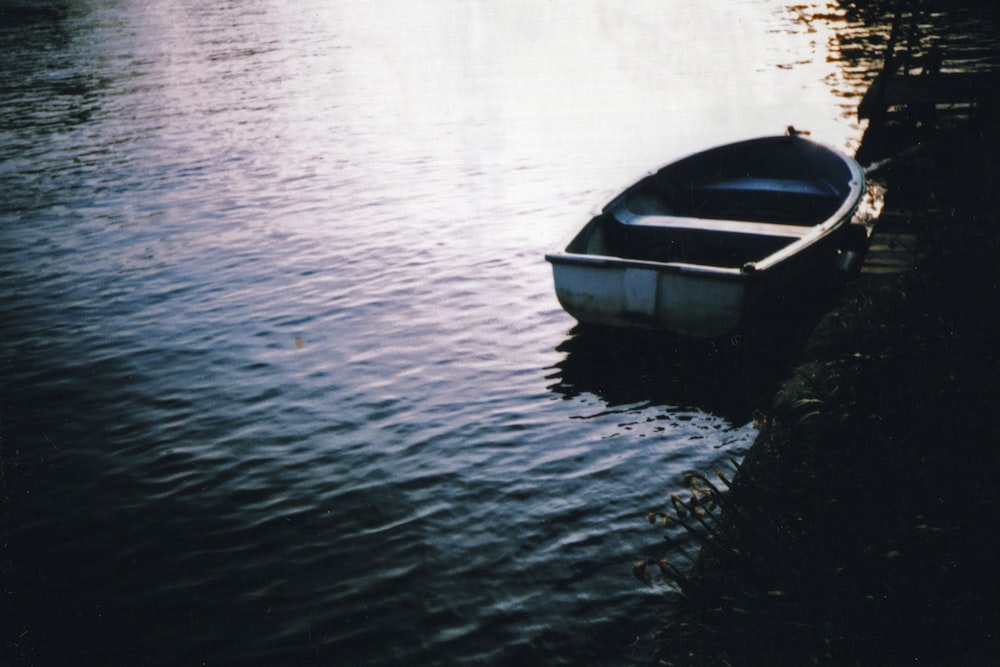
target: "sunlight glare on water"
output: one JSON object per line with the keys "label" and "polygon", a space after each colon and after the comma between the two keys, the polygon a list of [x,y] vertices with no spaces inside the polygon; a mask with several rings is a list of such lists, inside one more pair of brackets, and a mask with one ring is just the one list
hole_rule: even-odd
{"label": "sunlight glare on water", "polygon": [[[334,114],[352,128],[382,142],[389,152],[431,153],[439,160],[460,160],[479,181],[500,168],[544,164],[548,175],[565,179],[567,186],[616,186],[663,161],[716,143],[781,132],[794,123],[832,145],[848,148],[860,138],[857,124],[829,112],[840,104],[825,78],[836,75],[839,63],[827,56],[836,30],[823,20],[802,21],[810,7],[798,6],[790,19],[784,7],[769,1],[685,3],[668,7],[649,0],[622,7],[600,2],[477,2],[410,7],[391,1],[309,10],[309,21],[354,38],[349,49],[327,49],[307,71],[344,73],[337,81],[318,77],[305,88],[341,88],[364,105],[320,110],[324,95],[311,100],[319,114]],[[512,190],[489,193],[516,201],[552,193],[534,191],[529,177]]]}

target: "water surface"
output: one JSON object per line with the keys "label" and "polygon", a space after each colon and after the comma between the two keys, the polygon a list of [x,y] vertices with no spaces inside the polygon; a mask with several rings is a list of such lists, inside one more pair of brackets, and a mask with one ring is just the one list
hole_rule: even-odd
{"label": "water surface", "polygon": [[77,0],[60,20],[39,17],[0,27],[0,361],[0,422],[6,483],[4,564],[10,619],[4,639],[13,658],[32,664],[534,664],[627,663],[649,654],[653,630],[671,603],[662,589],[644,590],[630,576],[631,563],[660,536],[643,521],[689,469],[713,470],[740,456],[753,437],[752,409],[770,401],[762,368],[719,346],[585,335],[558,306],[543,256],[631,178],[674,157],[716,143],[803,127],[820,140],[853,151],[861,135],[852,111],[864,82],[839,61],[834,36],[848,21],[826,5],[793,9],[773,0],[683,3],[523,2],[345,2]]}

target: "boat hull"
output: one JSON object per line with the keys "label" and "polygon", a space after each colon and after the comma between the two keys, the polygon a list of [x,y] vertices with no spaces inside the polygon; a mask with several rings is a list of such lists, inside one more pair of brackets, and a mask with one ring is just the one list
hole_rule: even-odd
{"label": "boat hull", "polygon": [[609,258],[598,259],[569,255],[550,255],[557,299],[562,307],[579,322],[597,326],[666,331],[689,337],[712,338],[727,336],[749,324],[787,319],[799,305],[815,296],[828,294],[851,275],[844,267],[844,235],[834,234],[785,260],[760,272],[747,272],[709,267],[662,265]]}
{"label": "boat hull", "polygon": [[[798,299],[826,291],[857,267],[857,227],[850,222],[863,193],[864,174],[854,161],[799,137],[773,137],[721,147],[672,164],[638,182],[613,200],[561,249],[545,257],[552,265],[556,295],[562,307],[580,323],[612,327],[664,330],[691,337],[721,337],[732,333],[754,319],[783,317]],[[755,163],[744,155],[761,156],[760,163],[774,166],[749,174]],[[728,214],[705,214],[711,204]],[[676,183],[698,183],[683,191]],[[746,214],[744,219],[731,219],[734,211]],[[792,169],[781,160],[796,161]],[[733,202],[750,202],[734,208]]]}
{"label": "boat hull", "polygon": [[743,318],[748,286],[747,276],[697,271],[671,271],[655,266],[638,266],[622,261],[588,262],[560,261],[553,261],[553,272],[557,298],[564,309],[580,322],[604,326],[646,329],[668,329],[680,334],[699,337],[713,337],[725,335],[735,329]]}

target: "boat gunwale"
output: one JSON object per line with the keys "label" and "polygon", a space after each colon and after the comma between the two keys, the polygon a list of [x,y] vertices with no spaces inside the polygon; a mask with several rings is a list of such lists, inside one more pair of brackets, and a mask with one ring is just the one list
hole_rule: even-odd
{"label": "boat gunwale", "polygon": [[[545,255],[545,259],[551,263],[605,265],[654,269],[663,271],[725,275],[752,275],[770,271],[828,237],[842,226],[850,224],[865,192],[866,177],[863,169],[853,159],[826,145],[800,136],[779,135],[745,140],[700,151],[673,161],[661,168],[647,173],[654,174],[665,168],[691,158],[738,146],[771,141],[801,141],[825,150],[837,158],[847,167],[852,177],[846,182],[848,190],[841,198],[841,205],[824,220],[814,225],[800,226],[802,233],[789,235],[795,241],[760,259],[748,262],[740,268],[732,268],[715,265],[641,260],[614,256],[569,252],[566,248],[592,224],[599,220],[600,215],[595,215],[583,228],[579,228],[561,245],[559,250]],[[720,233],[742,233],[754,235],[751,225],[772,225],[772,223],[747,223],[747,230],[727,229],[711,229],[712,223],[738,224],[742,221],[707,218],[678,217],[678,219],[705,222],[703,227],[693,223],[688,228]],[[762,236],[781,236],[764,232]],[[673,216],[647,216],[668,218]],[[621,224],[643,224],[634,222]]]}
{"label": "boat gunwale", "polygon": [[751,263],[753,271],[765,271],[798,254],[808,247],[829,236],[840,227],[850,224],[865,193],[866,179],[864,171],[856,161],[833,149],[820,144],[814,144],[824,148],[839,158],[851,172],[852,177],[848,182],[848,192],[842,197],[841,206],[824,221],[811,227],[814,232],[760,260]]}
{"label": "boat gunwale", "polygon": [[745,272],[740,268],[732,268],[714,265],[677,262],[660,262],[648,260],[632,259],[607,255],[585,254],[561,251],[545,254],[545,260],[552,264],[606,266],[616,268],[636,268],[651,269],[663,272],[690,273],[697,273],[722,277],[747,277],[754,274]]}
{"label": "boat gunwale", "polygon": [[661,215],[648,215],[623,223],[628,226],[713,232],[723,234],[737,234],[754,236],[783,237],[799,239],[815,232],[815,225],[804,226],[799,225],[712,218],[707,218]]}

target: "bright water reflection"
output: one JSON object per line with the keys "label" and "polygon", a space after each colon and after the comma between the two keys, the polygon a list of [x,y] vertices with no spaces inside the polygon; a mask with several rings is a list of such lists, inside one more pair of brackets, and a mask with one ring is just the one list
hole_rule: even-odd
{"label": "bright water reflection", "polygon": [[519,2],[231,2],[70,1],[65,19],[29,21],[0,28],[3,87],[0,91],[0,257],[3,450],[10,496],[4,521],[16,595],[6,641],[19,656],[40,664],[306,664],[620,663],[645,654],[665,599],[635,587],[629,563],[659,537],[642,520],[688,468],[713,469],[741,451],[755,434],[748,415],[767,395],[766,369],[713,347],[644,344],[579,336],[555,300],[543,255],[631,177],[679,154],[721,141],[803,126],[828,143],[851,149],[860,136],[831,43],[836,16],[808,19],[773,0],[687,3]]}

